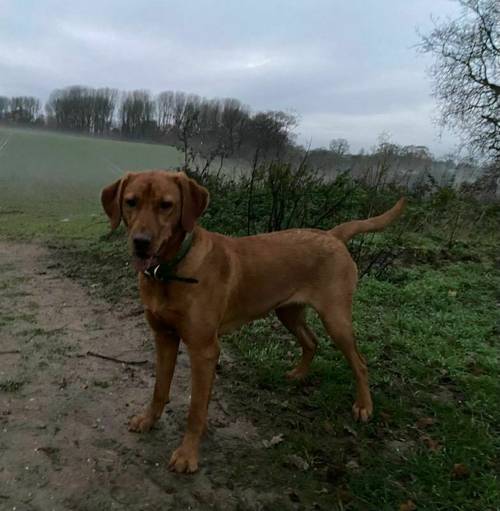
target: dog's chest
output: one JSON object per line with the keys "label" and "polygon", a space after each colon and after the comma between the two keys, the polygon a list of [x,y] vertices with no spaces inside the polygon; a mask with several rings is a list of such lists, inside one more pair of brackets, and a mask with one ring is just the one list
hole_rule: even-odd
{"label": "dog's chest", "polygon": [[180,318],[180,314],[179,301],[174,299],[168,286],[165,286],[156,282],[144,281],[140,283],[140,290],[141,300],[145,308],[151,312],[156,318],[167,325],[171,328],[175,329]]}

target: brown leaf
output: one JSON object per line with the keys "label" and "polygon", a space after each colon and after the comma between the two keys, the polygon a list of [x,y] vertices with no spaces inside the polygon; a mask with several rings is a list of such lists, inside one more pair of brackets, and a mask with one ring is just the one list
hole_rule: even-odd
{"label": "brown leaf", "polygon": [[431,451],[436,452],[440,450],[442,446],[440,445],[438,441],[434,439],[429,436],[422,436],[421,439],[425,444]]}
{"label": "brown leaf", "polygon": [[479,376],[484,375],[486,371],[485,371],[484,367],[483,367],[476,362],[475,361],[471,361],[467,366],[467,367],[471,373],[475,376]]}
{"label": "brown leaf", "polygon": [[416,504],[411,500],[407,500],[405,503],[401,503],[399,507],[399,511],[415,511],[417,508]]}
{"label": "brown leaf", "polygon": [[461,463],[456,463],[458,464],[454,464],[452,471],[452,478],[457,480],[461,480],[466,479],[470,477],[470,471],[469,469],[465,464]]}
{"label": "brown leaf", "polygon": [[337,500],[341,502],[346,504],[353,500],[353,496],[352,495],[346,487],[341,486],[337,488],[336,492]]}
{"label": "brown leaf", "polygon": [[435,424],[436,420],[434,418],[430,417],[423,417],[419,419],[418,419],[416,423],[416,427],[420,429],[424,429],[434,424]]}
{"label": "brown leaf", "polygon": [[300,470],[304,471],[308,470],[310,466],[308,462],[301,457],[297,455],[288,455],[286,459],[288,464]]}
{"label": "brown leaf", "polygon": [[326,433],[333,434],[335,430],[334,425],[329,421],[325,420],[323,423],[323,428]]}

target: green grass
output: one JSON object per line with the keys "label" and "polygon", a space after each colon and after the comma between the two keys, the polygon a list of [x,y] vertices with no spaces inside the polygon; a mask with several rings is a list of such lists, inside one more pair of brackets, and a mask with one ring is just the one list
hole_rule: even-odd
{"label": "green grass", "polygon": [[0,126],[0,234],[26,237],[60,234],[65,237],[92,238],[102,220],[99,193],[103,186],[119,178],[125,170],[164,168],[177,167],[181,162],[181,154],[174,148],[161,145],[125,142],[34,130],[11,129]]}
{"label": "green grass", "polygon": [[0,381],[0,391],[5,392],[16,392],[21,389],[24,385],[25,383],[24,381],[8,379],[4,381]]}
{"label": "green grass", "polygon": [[[266,399],[275,402],[273,413],[262,421],[285,435],[286,441],[276,447],[276,458],[270,471],[277,470],[289,454],[296,454],[312,463],[311,473],[303,473],[303,480],[328,478],[328,473],[337,473],[336,486],[344,489],[344,505],[351,509],[397,509],[397,505],[410,499],[421,509],[436,510],[497,509],[500,504],[500,487],[498,483],[500,415],[500,363],[498,351],[498,309],[495,305],[495,295],[500,286],[500,277],[492,266],[473,263],[455,263],[440,271],[427,267],[399,270],[390,282],[367,278],[362,280],[355,302],[355,326],[360,347],[368,360],[375,407],[375,418],[368,426],[352,425],[349,415],[354,390],[353,378],[345,361],[324,334],[306,386],[286,384],[282,376],[293,365],[290,353],[299,354],[275,319],[261,321],[232,336],[230,341],[239,357],[247,362],[243,369],[231,368],[231,375],[245,387],[254,388],[256,400],[245,405],[256,413]],[[471,473],[467,479],[455,479],[452,473],[454,464],[464,463]],[[317,332],[323,331],[312,313],[310,319]],[[418,425],[422,418],[432,418],[432,425]],[[429,442],[437,442],[437,449],[429,449]]]}

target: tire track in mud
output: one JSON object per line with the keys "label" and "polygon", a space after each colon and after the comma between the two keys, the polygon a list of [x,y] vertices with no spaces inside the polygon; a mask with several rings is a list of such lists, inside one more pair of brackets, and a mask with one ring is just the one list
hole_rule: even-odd
{"label": "tire track in mud", "polygon": [[[0,241],[0,351],[14,351],[0,356],[0,508],[22,510],[183,509],[297,509],[281,492],[261,493],[242,475],[244,468],[238,466],[238,452],[252,445],[260,449],[256,430],[246,418],[229,416],[222,392],[216,385],[209,416],[210,428],[201,451],[201,471],[193,476],[178,476],[167,471],[168,456],[180,441],[185,425],[189,395],[189,365],[185,353],[180,354],[172,387],[171,402],[155,430],[145,436],[127,432],[128,418],[142,409],[151,396],[154,381],[153,342],[142,315],[136,314],[138,302],[112,305],[91,295],[77,283],[57,273],[49,252],[41,246]],[[87,350],[127,360],[148,360],[147,365],[131,366],[87,356]]]}

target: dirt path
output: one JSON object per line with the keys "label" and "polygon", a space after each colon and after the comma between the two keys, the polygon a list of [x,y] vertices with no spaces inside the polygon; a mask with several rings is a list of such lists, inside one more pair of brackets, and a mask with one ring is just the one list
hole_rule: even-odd
{"label": "dirt path", "polygon": [[[141,409],[150,397],[154,375],[152,343],[137,302],[113,306],[88,294],[79,284],[60,275],[46,250],[37,245],[0,242],[0,509],[26,510],[197,509],[297,509],[282,493],[260,493],[241,477],[240,446],[261,445],[259,434],[249,421],[229,415],[220,389],[216,389],[210,412],[210,429],[201,453],[201,471],[193,476],[179,476],[168,472],[166,467],[169,456],[180,440],[185,423],[189,393],[187,359],[181,352],[172,389],[172,400],[156,429],[145,436],[127,432],[128,418]],[[130,361],[148,361],[142,365],[127,365],[88,356],[88,350]],[[233,472],[238,466],[240,475],[233,479]]]}

